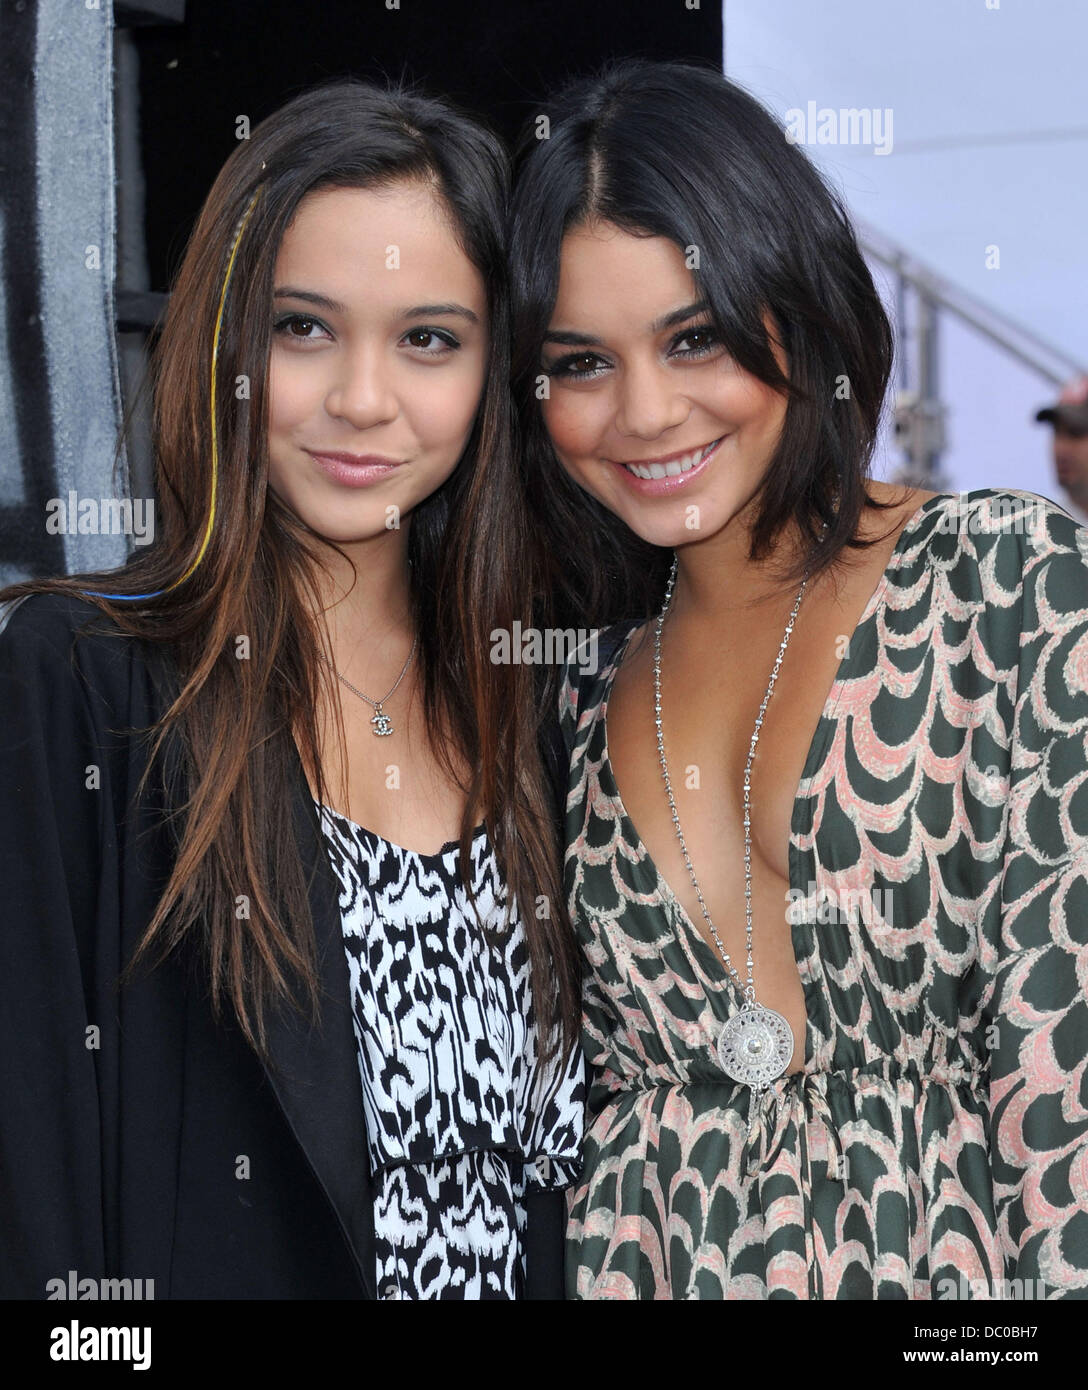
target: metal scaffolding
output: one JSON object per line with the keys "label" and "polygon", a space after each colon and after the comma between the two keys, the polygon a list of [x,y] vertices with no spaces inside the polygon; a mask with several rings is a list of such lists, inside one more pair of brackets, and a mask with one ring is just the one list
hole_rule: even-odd
{"label": "metal scaffolding", "polygon": [[[854,221],[864,255],[890,270],[895,277],[898,375],[894,414],[895,442],[904,450],[904,459],[894,478],[895,482],[940,491],[948,489],[948,481],[940,468],[945,441],[945,406],[940,396],[939,325],[941,312],[955,316],[1007,354],[1055,385],[1084,372],[1083,365],[1021,324],[984,303],[927,266],[878,230]],[[914,309],[912,329],[907,329],[911,301]]]}

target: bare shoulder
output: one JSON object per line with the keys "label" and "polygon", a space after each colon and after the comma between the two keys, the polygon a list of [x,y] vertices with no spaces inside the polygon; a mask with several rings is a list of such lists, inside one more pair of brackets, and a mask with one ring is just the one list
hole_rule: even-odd
{"label": "bare shoulder", "polygon": [[883,510],[867,509],[863,512],[858,535],[863,539],[872,539],[884,536],[892,548],[901,530],[924,504],[940,494],[934,491],[872,480],[867,483],[867,491],[873,499],[885,505]]}
{"label": "bare shoulder", "polygon": [[[869,480],[865,488],[871,497],[884,505],[880,508],[864,508],[859,518],[855,537],[866,544],[860,548],[845,547],[838,555],[833,565],[817,578],[815,588],[833,608],[840,611],[861,610],[890,561],[902,531],[925,503],[940,494],[933,491]],[[814,597],[813,608],[820,601]]]}

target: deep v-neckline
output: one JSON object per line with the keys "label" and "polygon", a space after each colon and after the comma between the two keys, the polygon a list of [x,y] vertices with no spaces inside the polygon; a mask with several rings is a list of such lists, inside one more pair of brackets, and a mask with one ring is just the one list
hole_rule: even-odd
{"label": "deep v-neckline", "polygon": [[[793,902],[795,889],[808,896],[798,884],[799,854],[797,843],[806,799],[800,789],[809,781],[824,757],[826,743],[832,732],[835,712],[852,665],[859,659],[855,638],[885,601],[889,577],[898,566],[905,543],[933,508],[957,494],[937,493],[921,504],[902,527],[886,565],[850,637],[812,735],[792,805],[788,855],[790,898]],[[624,803],[610,756],[607,726],[607,711],[614,682],[633,636],[648,624],[638,621],[621,640],[604,675],[600,706],[602,748],[601,767],[607,770],[611,793],[620,818],[641,849],[643,858],[657,882],[659,895],[687,935],[689,951],[704,957],[704,973],[722,981],[733,997],[733,1006],[738,1009],[744,1001],[743,991],[719,955],[699,931],[656,863]],[[802,1072],[808,1072],[813,1058],[813,1029],[807,1006],[799,945],[808,945],[800,936],[801,923],[790,921],[791,942],[806,1004],[806,1021]]]}

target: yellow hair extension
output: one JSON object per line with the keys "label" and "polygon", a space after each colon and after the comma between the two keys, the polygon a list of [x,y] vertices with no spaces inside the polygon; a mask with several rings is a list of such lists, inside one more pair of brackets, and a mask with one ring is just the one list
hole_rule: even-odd
{"label": "yellow hair extension", "polygon": [[220,295],[214,335],[211,363],[210,398],[212,463],[210,504],[204,536],[198,553],[193,562],[183,574],[164,589],[140,595],[94,593],[93,596],[125,600],[151,599],[168,592],[179,585],[192,575],[206,552],[211,537],[216,511],[219,461],[218,450],[216,396],[217,372],[220,336],[229,284],[242,234],[263,189],[263,185],[257,185],[237,226],[233,239]]}

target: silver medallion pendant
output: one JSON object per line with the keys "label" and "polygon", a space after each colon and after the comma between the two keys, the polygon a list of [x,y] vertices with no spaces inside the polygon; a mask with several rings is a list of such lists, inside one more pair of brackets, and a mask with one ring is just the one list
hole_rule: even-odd
{"label": "silver medallion pendant", "polygon": [[794,1039],[788,1021],[777,1012],[755,1003],[747,1003],[725,1023],[719,1036],[717,1050],[722,1069],[732,1080],[755,1089],[763,1089],[785,1071],[793,1055]]}
{"label": "silver medallion pendant", "polygon": [[375,736],[390,736],[394,730],[390,717],[385,714],[380,703],[375,707],[376,711],[370,722],[374,727],[372,731]]}

